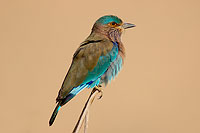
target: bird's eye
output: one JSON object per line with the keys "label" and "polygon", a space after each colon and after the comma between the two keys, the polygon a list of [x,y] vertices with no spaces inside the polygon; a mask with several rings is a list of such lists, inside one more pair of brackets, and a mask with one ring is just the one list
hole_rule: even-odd
{"label": "bird's eye", "polygon": [[112,22],[112,25],[116,25],[116,23],[114,22]]}
{"label": "bird's eye", "polygon": [[110,24],[112,27],[117,26],[117,23],[115,22],[111,22]]}

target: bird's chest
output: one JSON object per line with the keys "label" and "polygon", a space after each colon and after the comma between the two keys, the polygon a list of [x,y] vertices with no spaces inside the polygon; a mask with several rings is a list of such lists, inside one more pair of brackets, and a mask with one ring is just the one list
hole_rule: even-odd
{"label": "bird's chest", "polygon": [[107,70],[113,62],[114,62],[118,55],[118,46],[115,44],[114,43],[112,50],[105,55],[104,56],[100,56],[96,66],[95,66],[93,70],[88,72],[88,76],[87,77],[86,82],[90,80],[94,81],[95,80],[103,75]]}
{"label": "bird's chest", "polygon": [[110,80],[115,78],[120,70],[121,70],[123,62],[123,59],[119,52],[120,52],[120,49],[118,48],[117,54],[114,54],[116,52],[113,52],[114,57],[114,59],[111,63],[106,71],[101,77],[100,84],[103,83],[106,85]]}
{"label": "bird's chest", "polygon": [[118,54],[118,46],[114,44],[112,50],[109,52],[104,56],[100,56],[99,61],[98,62],[99,66],[103,67],[104,66],[109,66],[110,64],[111,63],[115,60]]}
{"label": "bird's chest", "polygon": [[113,45],[113,47],[111,51],[109,52],[104,56],[100,56],[98,62],[96,66],[90,73],[93,73],[99,76],[100,76],[106,71],[113,61],[117,58],[118,52],[118,47],[117,45]]}

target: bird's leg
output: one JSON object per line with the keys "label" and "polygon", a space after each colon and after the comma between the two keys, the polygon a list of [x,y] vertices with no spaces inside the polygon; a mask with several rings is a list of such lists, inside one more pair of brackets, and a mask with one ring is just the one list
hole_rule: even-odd
{"label": "bird's leg", "polygon": [[94,88],[99,91],[101,93],[99,97],[97,98],[100,99],[101,99],[103,95],[103,90],[101,85],[99,85]]}

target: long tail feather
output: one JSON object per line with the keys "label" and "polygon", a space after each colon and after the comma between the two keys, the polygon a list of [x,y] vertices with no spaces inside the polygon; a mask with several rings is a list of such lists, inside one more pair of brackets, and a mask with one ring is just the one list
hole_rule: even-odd
{"label": "long tail feather", "polygon": [[59,110],[61,107],[61,102],[59,102],[55,108],[53,113],[49,121],[49,125],[50,127],[53,123],[57,115]]}
{"label": "long tail feather", "polygon": [[65,98],[61,100],[62,99],[59,100],[57,105],[56,108],[55,108],[53,113],[49,121],[49,125],[50,127],[53,123],[57,115],[59,110],[61,107],[62,106],[68,102],[81,91],[85,88],[89,86],[87,84],[83,84],[79,86],[74,88],[73,89],[66,97],[67,98]]}

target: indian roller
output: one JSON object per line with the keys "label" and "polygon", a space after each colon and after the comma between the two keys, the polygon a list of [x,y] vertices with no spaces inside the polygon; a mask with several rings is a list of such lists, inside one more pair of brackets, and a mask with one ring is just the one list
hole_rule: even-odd
{"label": "indian roller", "polygon": [[65,78],[57,96],[56,100],[57,104],[51,117],[49,123],[50,127],[53,123],[60,108],[68,102],[82,90],[85,88],[91,88],[98,87],[102,85],[107,85],[107,83],[115,77],[121,69],[124,61],[125,54],[125,50],[123,45],[121,41],[121,35],[124,30],[130,28],[135,27],[135,25],[130,23],[124,23],[121,19],[116,16],[112,15],[107,15],[98,19],[93,26],[92,30],[89,36],[83,41],[75,52],[73,56],[72,62],[70,67]]}

